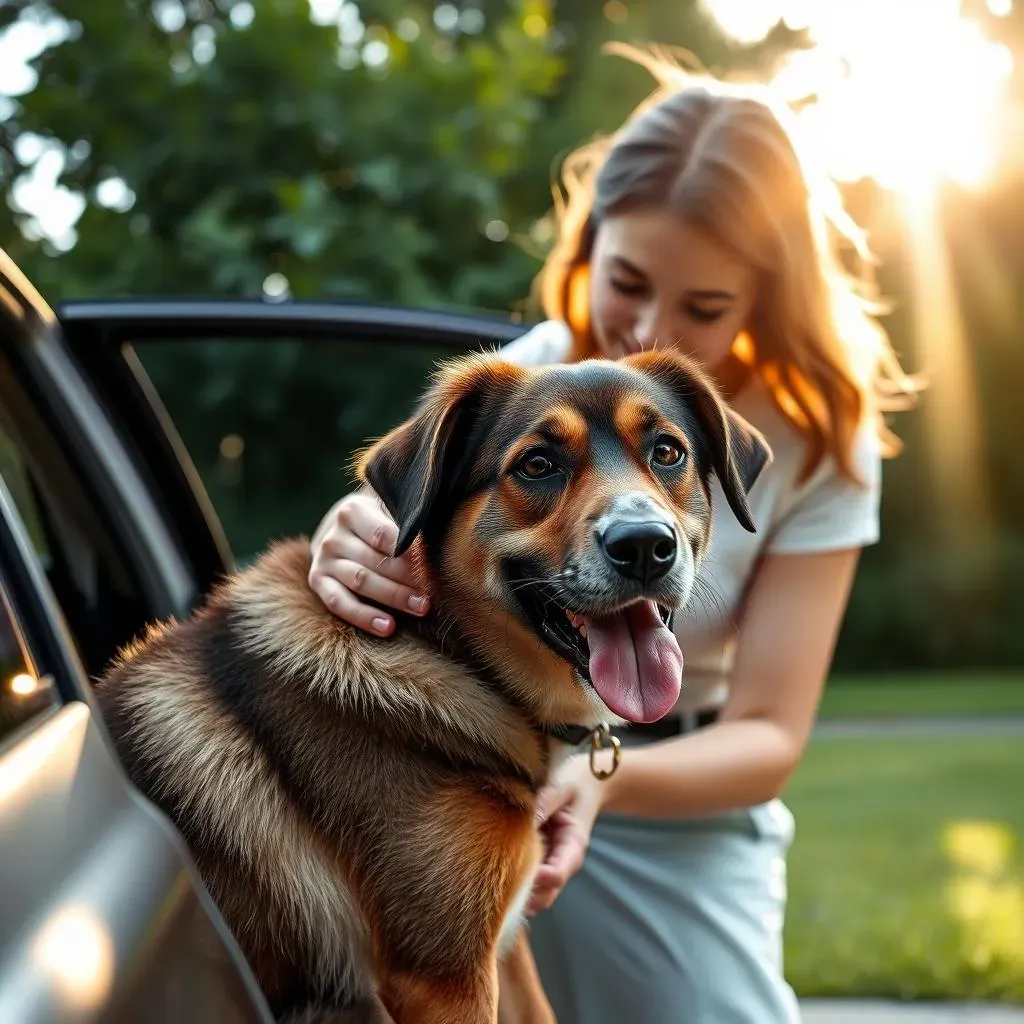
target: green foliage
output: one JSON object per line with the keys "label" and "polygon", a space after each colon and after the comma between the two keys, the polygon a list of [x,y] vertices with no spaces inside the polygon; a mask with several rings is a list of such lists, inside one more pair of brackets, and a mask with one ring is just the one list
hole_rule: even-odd
{"label": "green foliage", "polygon": [[[394,23],[369,23],[358,46],[359,24],[314,24],[307,0],[278,0],[258,4],[251,25],[236,29],[230,16],[240,3],[172,0],[161,5],[182,23],[174,32],[160,27],[149,4],[61,0],[51,8],[75,27],[72,39],[43,53],[35,63],[41,86],[19,100],[17,113],[0,128],[11,161],[15,137],[26,131],[55,140],[72,153],[62,183],[89,196],[74,250],[49,259],[40,247],[13,245],[13,255],[50,296],[139,293],[259,294],[269,272],[285,274],[296,297],[360,298],[423,305],[503,306],[509,294],[524,294],[535,266],[516,246],[494,243],[483,233],[488,222],[503,221],[513,233],[525,229],[547,190],[544,175],[533,174],[532,204],[509,205],[510,186],[531,163],[531,135],[563,73],[542,2],[513,3],[484,36],[451,39],[435,30],[424,11],[408,10]],[[131,212],[115,213],[97,203],[97,185],[118,175],[136,195]],[[387,45],[388,63],[372,68],[360,61],[361,46]]]}
{"label": "green foliage", "polygon": [[937,669],[969,665],[996,667],[1024,665],[1024,634],[1015,625],[1024,620],[1024,540],[1001,534],[938,552],[936,546],[924,544],[909,534],[880,548],[876,557],[864,560],[857,578],[836,659],[836,669]]}
{"label": "green foliage", "polygon": [[1024,673],[1018,670],[990,671],[967,670],[953,671],[909,671],[901,673],[873,672],[832,677],[825,689],[818,716],[824,721],[851,720],[895,722],[908,719],[932,718],[955,722],[964,718],[981,718],[1024,717]]}

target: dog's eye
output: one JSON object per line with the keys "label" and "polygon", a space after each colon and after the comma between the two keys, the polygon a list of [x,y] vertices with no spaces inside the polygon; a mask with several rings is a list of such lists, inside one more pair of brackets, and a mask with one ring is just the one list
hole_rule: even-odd
{"label": "dog's eye", "polygon": [[684,457],[684,451],[677,441],[667,436],[661,436],[652,450],[651,460],[654,464],[665,467],[673,466],[679,463]]}
{"label": "dog's eye", "polygon": [[520,476],[526,479],[535,480],[548,477],[558,472],[557,466],[545,455],[539,452],[533,451],[526,454],[516,463],[514,471]]}

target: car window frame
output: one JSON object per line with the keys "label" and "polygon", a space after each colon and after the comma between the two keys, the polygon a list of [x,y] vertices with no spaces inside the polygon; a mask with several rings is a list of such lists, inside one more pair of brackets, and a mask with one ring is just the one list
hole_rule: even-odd
{"label": "car window frame", "polygon": [[137,571],[150,618],[187,614],[197,601],[197,585],[167,520],[136,461],[103,408],[99,398],[64,339],[58,319],[0,251],[0,347],[17,385],[44,423],[50,439],[68,463],[92,508],[109,519],[109,534]]}
{"label": "car window frame", "polygon": [[[135,814],[133,834],[136,838],[144,824],[148,830],[147,849],[158,852],[162,872],[175,871],[174,887],[159,891],[174,894],[179,906],[194,908],[199,915],[201,935],[216,940],[217,952],[231,972],[224,984],[232,987],[239,1015],[252,1024],[270,1024],[274,1018],[237,941],[205,885],[187,845],[170,820],[138,792],[124,768],[77,654],[76,646],[31,543],[28,529],[2,477],[0,477],[0,550],[4,591],[36,677],[48,679],[52,700],[0,738],[0,758],[12,763],[37,763],[41,751],[61,756],[60,744],[53,745],[47,737],[65,734],[64,726],[71,722],[78,742],[88,743],[91,732],[105,750],[104,774],[98,773],[95,755],[83,759],[89,770],[74,777],[74,786],[85,785],[80,795],[85,800],[93,795],[91,785],[106,778],[106,804],[117,794],[118,815],[109,819],[107,836],[115,835],[129,813]],[[118,951],[117,989],[110,994],[103,1010],[108,1011],[125,992],[131,993],[129,962],[135,945]],[[108,915],[100,920],[123,943],[125,935]],[[99,850],[106,854],[108,846],[98,842],[83,848],[94,861]],[[31,935],[39,926],[38,913],[19,934]],[[19,790],[19,800],[38,799],[34,788]],[[78,852],[72,844],[70,878],[75,878]],[[19,955],[16,941],[5,944],[5,957]],[[64,898],[65,886],[56,887],[57,899]],[[149,884],[150,861],[142,859]],[[68,717],[76,708],[81,713],[78,721]],[[182,897],[182,879],[189,891]]]}
{"label": "car window frame", "polygon": [[453,354],[499,347],[521,336],[529,326],[507,316],[442,311],[384,305],[294,300],[276,303],[257,299],[156,299],[72,300],[57,306],[65,340],[104,407],[165,512],[194,575],[199,593],[206,593],[222,576],[235,568],[234,557],[207,491],[166,408],[150,383],[132,346],[147,341],[237,340],[241,341],[320,340],[344,342],[347,337],[372,342],[450,349]]}

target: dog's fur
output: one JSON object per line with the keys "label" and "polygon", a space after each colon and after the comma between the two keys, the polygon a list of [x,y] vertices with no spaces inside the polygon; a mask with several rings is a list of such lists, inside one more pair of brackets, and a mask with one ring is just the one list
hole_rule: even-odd
{"label": "dog's fur", "polygon": [[[441,371],[415,415],[364,453],[360,470],[400,526],[399,553],[411,547],[430,574],[434,611],[423,620],[401,615],[395,637],[376,639],[335,619],[306,584],[311,558],[304,539],[275,544],[255,565],[225,581],[187,622],[157,625],[124,652],[96,688],[106,722],[131,779],[177,824],[276,1014],[296,1020],[487,1024],[497,1020],[497,964],[502,949],[527,957],[519,920],[543,847],[533,820],[536,794],[566,747],[550,735],[558,726],[616,721],[594,691],[523,610],[524,591],[543,586],[542,599],[576,585],[609,610],[633,594],[669,607],[684,603],[711,536],[710,474],[716,474],[739,521],[753,530],[745,495],[771,455],[762,437],[722,403],[701,371],[678,355],[647,353],[618,363],[596,362],[527,371],[488,355],[459,359]],[[609,578],[593,548],[595,524],[626,499],[661,511],[679,539],[679,565],[653,587]],[[519,474],[523,453],[541,443],[571,470],[537,482]],[[526,979],[524,1020],[550,1019],[527,958],[509,975]],[[668,433],[687,453],[669,472],[650,463],[651,444]]]}

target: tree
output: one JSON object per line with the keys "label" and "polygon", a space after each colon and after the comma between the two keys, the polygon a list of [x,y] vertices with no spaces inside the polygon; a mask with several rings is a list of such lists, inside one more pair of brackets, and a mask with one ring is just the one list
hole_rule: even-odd
{"label": "tree", "polygon": [[524,292],[535,265],[517,247],[499,243],[528,224],[545,192],[542,176],[527,204],[510,204],[506,184],[536,159],[531,136],[561,75],[546,3],[523,0],[477,35],[440,31],[418,7],[365,25],[354,3],[337,4],[330,18],[311,19],[309,0],[272,0],[255,8],[245,0],[160,0],[155,4],[58,0],[44,9],[71,26],[66,41],[43,52],[34,63],[41,86],[17,100],[15,114],[0,125],[8,203],[18,210],[12,180],[24,168],[15,143],[30,132],[68,155],[61,183],[88,197],[73,249],[57,254],[8,230],[2,243],[51,296],[156,293],[260,294],[268,274],[283,274],[295,296],[373,299],[415,305],[504,306],[512,289]]}

